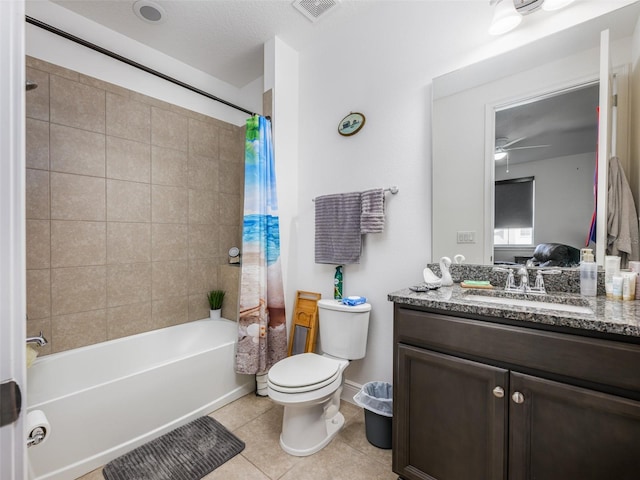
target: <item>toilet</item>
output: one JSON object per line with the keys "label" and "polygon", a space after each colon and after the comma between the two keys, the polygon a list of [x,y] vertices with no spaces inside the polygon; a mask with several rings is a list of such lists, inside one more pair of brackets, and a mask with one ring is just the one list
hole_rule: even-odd
{"label": "toilet", "polygon": [[308,456],[324,448],[340,430],[344,424],[344,417],[339,411],[344,371],[352,360],[363,358],[366,352],[367,337],[371,305],[367,303],[349,307],[338,300],[318,300],[320,338],[323,354],[305,353],[288,357],[276,363],[269,371],[267,377],[267,387],[268,395],[274,402],[284,406],[283,424],[280,439],[281,448],[287,453],[297,456]]}

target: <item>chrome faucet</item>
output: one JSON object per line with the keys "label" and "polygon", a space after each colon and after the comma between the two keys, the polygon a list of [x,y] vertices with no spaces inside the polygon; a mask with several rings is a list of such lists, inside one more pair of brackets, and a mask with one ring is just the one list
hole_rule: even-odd
{"label": "chrome faucet", "polygon": [[[545,283],[544,285],[543,275],[556,274],[560,274],[562,270],[554,269],[538,269],[537,272],[534,287],[530,286],[529,281],[529,274],[528,269],[524,266],[517,268],[517,270],[510,268],[493,267],[493,271],[507,272],[507,277],[504,291],[511,293],[542,295],[546,294]],[[516,285],[515,277],[516,273],[520,278],[520,286]]]}
{"label": "chrome faucet", "polygon": [[517,272],[517,273],[520,277],[520,285],[518,288],[519,291],[523,293],[527,293],[530,291],[529,282],[528,269],[524,266],[520,268],[519,268]]}
{"label": "chrome faucet", "polygon": [[34,343],[41,347],[46,345],[49,343],[43,335],[42,331],[41,330],[38,336],[31,337],[27,337],[26,342],[27,344]]}

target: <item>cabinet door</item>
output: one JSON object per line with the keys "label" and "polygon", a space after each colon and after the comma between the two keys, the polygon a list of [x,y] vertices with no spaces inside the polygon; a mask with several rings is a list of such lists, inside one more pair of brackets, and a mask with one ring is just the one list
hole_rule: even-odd
{"label": "cabinet door", "polygon": [[[421,479],[438,480],[505,480],[507,432],[506,425],[508,401],[508,374],[506,370],[429,351],[400,344],[397,349],[397,367],[394,382],[394,415],[393,430],[394,442],[393,461],[394,471],[407,480]],[[506,392],[502,398],[500,389]]]}
{"label": "cabinet door", "polygon": [[640,476],[640,402],[513,372],[510,379],[509,480],[539,479],[544,480],[637,480]]}

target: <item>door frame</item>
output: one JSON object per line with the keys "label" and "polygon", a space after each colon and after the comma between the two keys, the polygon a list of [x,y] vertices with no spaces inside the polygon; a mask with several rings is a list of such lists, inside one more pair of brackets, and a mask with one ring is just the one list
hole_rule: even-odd
{"label": "door frame", "polygon": [[22,408],[17,421],[0,428],[0,478],[23,479],[27,477],[26,445],[25,440],[26,392],[26,364],[25,355],[26,321],[25,179],[25,5],[24,0],[0,1],[0,70],[5,73],[0,76],[0,383],[12,379],[22,391]]}

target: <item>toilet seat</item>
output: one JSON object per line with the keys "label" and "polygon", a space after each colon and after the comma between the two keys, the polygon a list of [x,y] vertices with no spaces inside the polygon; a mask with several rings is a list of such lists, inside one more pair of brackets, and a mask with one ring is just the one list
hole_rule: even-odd
{"label": "toilet seat", "polygon": [[268,383],[270,388],[277,391],[285,393],[298,393],[307,392],[319,389],[334,382],[341,374],[341,369],[342,363],[337,360],[325,357],[312,353],[305,353],[286,358],[276,363],[268,372]]}

